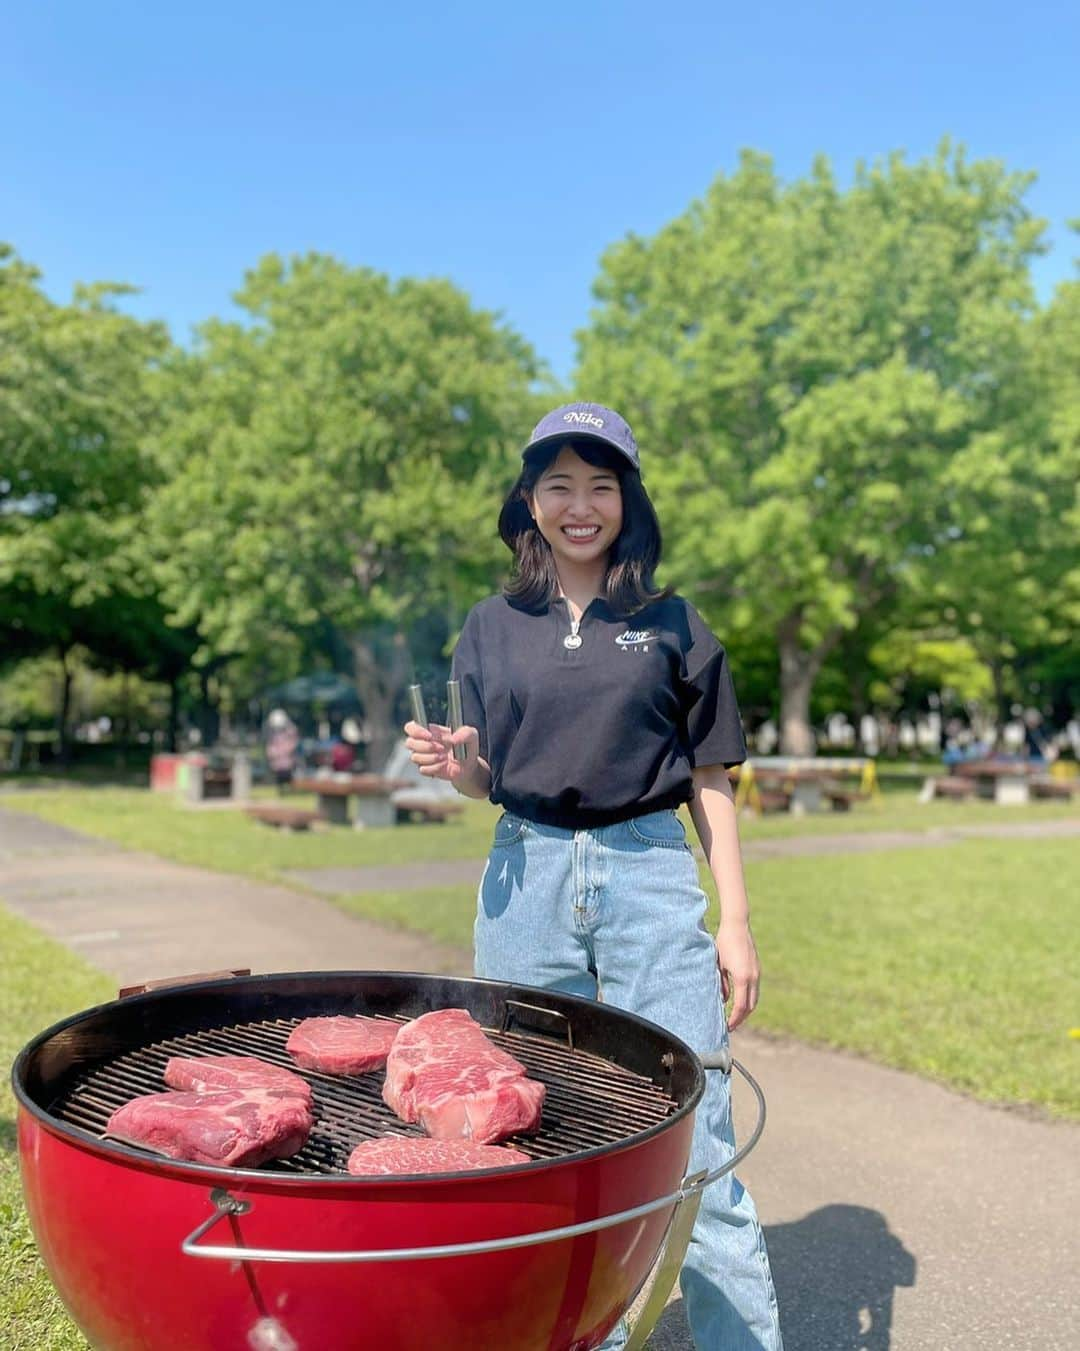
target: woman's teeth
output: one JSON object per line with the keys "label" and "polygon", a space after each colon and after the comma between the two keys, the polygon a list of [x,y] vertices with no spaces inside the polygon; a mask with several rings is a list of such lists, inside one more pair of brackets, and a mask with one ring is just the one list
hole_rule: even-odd
{"label": "woman's teeth", "polygon": [[572,539],[585,539],[590,538],[599,533],[599,526],[577,528],[573,527],[564,527],[562,531]]}

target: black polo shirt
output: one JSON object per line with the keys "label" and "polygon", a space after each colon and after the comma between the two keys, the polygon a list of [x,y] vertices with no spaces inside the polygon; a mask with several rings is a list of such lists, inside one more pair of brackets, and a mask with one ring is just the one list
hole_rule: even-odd
{"label": "black polo shirt", "polygon": [[604,600],[594,600],[585,611],[579,628],[580,646],[567,648],[563,641],[571,631],[568,603],[560,598],[540,613],[526,612],[500,595],[475,605],[465,621],[453,658],[453,676],[461,682],[464,721],[478,729],[481,755],[492,766],[491,800],[528,819],[573,829],[596,827],[690,801],[693,767],[739,764],[746,759],[746,748],[726,653],[694,608],[677,595],[658,601],[628,619],[617,617]]}

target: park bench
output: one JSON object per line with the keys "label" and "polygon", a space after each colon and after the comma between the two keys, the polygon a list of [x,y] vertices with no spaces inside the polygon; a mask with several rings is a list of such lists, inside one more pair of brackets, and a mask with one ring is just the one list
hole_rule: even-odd
{"label": "park bench", "polygon": [[244,807],[245,813],[253,819],[277,828],[297,831],[308,830],[321,818],[317,812],[282,804],[255,804]]}
{"label": "park bench", "polygon": [[203,771],[203,798],[226,798],[231,795],[232,787],[232,774],[230,769],[222,767],[206,767]]}
{"label": "park bench", "polygon": [[1045,800],[1070,800],[1074,792],[1080,790],[1080,783],[1062,779],[1056,779],[1048,777],[1040,777],[1031,779],[1030,786],[1030,792],[1033,797]]}
{"label": "park bench", "polygon": [[[827,809],[849,811],[856,803],[877,801],[881,796],[873,759],[832,757],[780,758],[759,757],[729,771],[729,779],[735,784],[736,809],[760,812],[789,810],[795,816]],[[842,775],[859,773],[858,783],[844,783]]]}
{"label": "park bench", "polygon": [[822,787],[823,796],[828,800],[832,809],[836,811],[849,811],[854,803],[864,800],[868,796],[857,789],[849,789],[837,784],[826,783]]}
{"label": "park bench", "polygon": [[393,800],[398,824],[410,821],[431,822],[443,822],[463,812],[464,804],[452,801],[441,801],[423,797],[414,798],[403,794],[396,794]]}
{"label": "park bench", "polygon": [[953,775],[933,775],[926,779],[919,796],[919,802],[929,802],[937,798],[958,801],[976,797],[976,784],[973,778]]}

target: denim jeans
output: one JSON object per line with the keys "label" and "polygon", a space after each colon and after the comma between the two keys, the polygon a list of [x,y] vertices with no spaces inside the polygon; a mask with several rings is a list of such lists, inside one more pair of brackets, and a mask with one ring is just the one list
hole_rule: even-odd
{"label": "denim jeans", "polygon": [[[642,1016],[671,1031],[700,1053],[728,1043],[714,944],[703,922],[707,903],[681,821],[673,811],[662,811],[604,827],[577,831],[537,824],[508,813],[501,816],[480,888],[475,934],[476,975],[592,997]],[[731,1173],[707,1187],[680,1277],[689,1325],[698,1351],[782,1351],[777,1305],[763,1236],[751,1197]],[[697,1110],[688,1172],[716,1168],[735,1150],[728,1077],[713,1070]],[[602,1345],[605,1351],[624,1345],[626,1325],[620,1324]]]}

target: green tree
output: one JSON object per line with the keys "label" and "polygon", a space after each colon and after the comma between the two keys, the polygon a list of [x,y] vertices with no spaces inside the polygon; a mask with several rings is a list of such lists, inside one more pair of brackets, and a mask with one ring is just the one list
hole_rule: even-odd
{"label": "green tree", "polygon": [[150,513],[158,572],[176,624],[197,626],[209,652],[235,653],[239,662],[266,674],[292,665],[314,631],[346,657],[372,733],[371,760],[377,764],[388,751],[400,693],[412,672],[405,632],[417,617],[440,609],[458,623],[466,605],[490,584],[500,562],[494,524],[499,491],[510,480],[522,432],[535,410],[536,360],[525,342],[445,280],[390,280],[371,269],[349,267],[325,255],[283,260],[269,255],[249,274],[237,300],[249,317],[245,324],[206,324],[197,351],[174,361],[170,419],[154,450],[167,479]]}
{"label": "green tree", "polygon": [[[1018,665],[1034,674],[1059,720],[1080,709],[1080,279],[1061,284],[1052,301],[1038,319],[1034,329],[1035,366],[1048,417],[1045,437],[1039,442],[1037,463],[1039,494],[1032,507],[1038,523],[1039,590],[1034,603],[1046,612],[1049,622],[1041,640],[1020,651]],[[1074,230],[1080,231],[1080,222],[1074,222]]]}
{"label": "green tree", "polygon": [[[1073,282],[1060,287],[1050,306],[1025,327],[1023,344],[1006,396],[997,399],[992,424],[974,436],[952,459],[941,480],[952,523],[947,548],[918,560],[913,569],[918,591],[977,653],[992,677],[996,717],[1005,719],[1014,701],[1041,704],[1054,684],[1054,668],[1080,668],[1080,379],[1080,284]],[[1073,688],[1072,707],[1080,690]]]}
{"label": "green tree", "polygon": [[1024,360],[1024,328],[1034,304],[1027,263],[1038,248],[1042,227],[1022,204],[1029,177],[1007,172],[996,162],[972,162],[946,145],[931,159],[909,165],[900,155],[857,171],[850,189],[841,190],[823,158],[806,179],[783,186],[765,156],[746,152],[732,177],[719,177],[700,201],[650,239],[631,236],[606,251],[594,292],[599,305],[580,341],[579,389],[627,409],[646,449],[646,476],[669,536],[670,569],[734,647],[770,636],[778,655],[782,744],[792,754],[810,751],[809,700],[821,666],[865,616],[886,613],[919,574],[918,564],[949,549],[957,528],[946,492],[958,457],[980,462],[998,453],[991,433],[1007,407]]}
{"label": "green tree", "polygon": [[44,295],[37,270],[20,260],[8,246],[0,246],[0,634],[0,661],[48,650],[58,656],[65,673],[57,718],[62,736],[66,736],[70,680],[68,653],[81,642],[92,646],[92,635],[119,632],[124,616],[143,595],[131,545],[138,532],[134,522],[155,470],[140,444],[157,413],[150,372],[170,346],[163,326],[139,322],[117,311],[114,301],[131,289],[110,283],[77,288],[71,304],[58,304]]}

